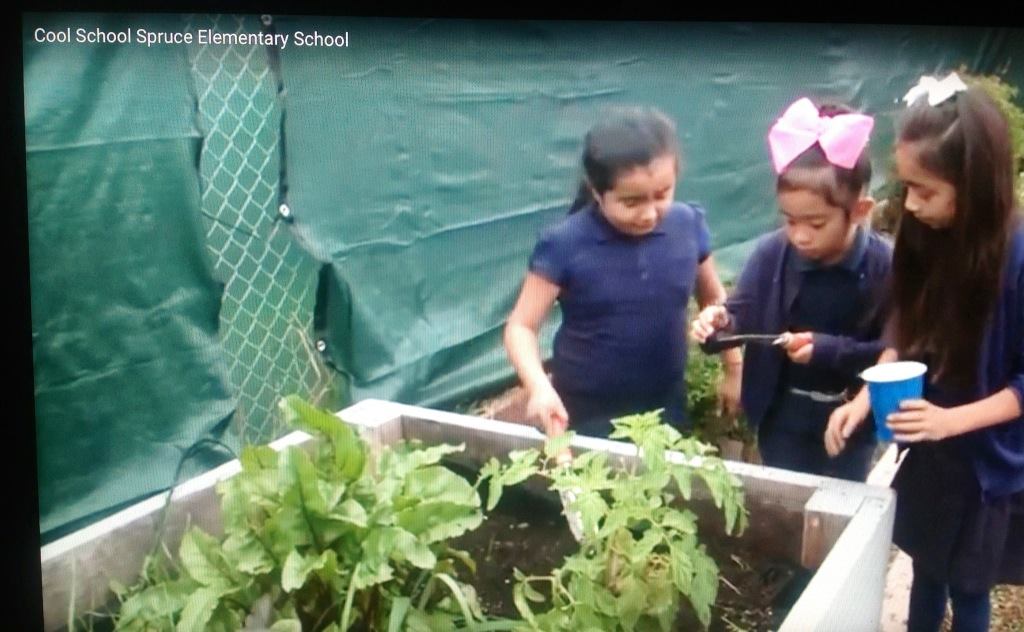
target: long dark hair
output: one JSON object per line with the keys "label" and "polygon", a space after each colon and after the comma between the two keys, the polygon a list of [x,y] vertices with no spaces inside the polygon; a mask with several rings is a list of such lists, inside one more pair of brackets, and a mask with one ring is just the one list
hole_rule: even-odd
{"label": "long dark hair", "polygon": [[[861,153],[855,165],[849,169],[831,164],[820,145],[816,142],[790,163],[777,178],[776,192],[800,190],[808,191],[821,195],[829,205],[844,209],[848,216],[853,205],[861,196],[871,179],[872,171],[869,153],[866,146]],[[832,117],[853,112],[850,107],[840,104],[829,103],[819,106],[819,115]]]}
{"label": "long dark hair", "polygon": [[898,143],[913,144],[920,167],[955,187],[955,213],[950,228],[941,231],[930,228],[905,211],[906,189],[899,199],[899,223],[894,251],[891,297],[894,303],[895,344],[902,357],[930,357],[936,377],[962,389],[976,386],[978,354],[984,332],[1001,291],[1004,261],[1014,216],[1012,156],[1007,122],[991,99],[980,88],[971,88],[934,107],[922,96],[902,116],[898,130]]}
{"label": "long dark hair", "polygon": [[606,119],[594,125],[586,135],[582,157],[583,177],[579,185],[575,200],[569,209],[570,214],[580,210],[594,202],[591,187],[600,195],[613,188],[619,175],[632,168],[645,165],[662,156],[673,155],[679,168],[680,152],[675,125],[671,119],[659,110],[648,107],[631,107],[613,110]]}

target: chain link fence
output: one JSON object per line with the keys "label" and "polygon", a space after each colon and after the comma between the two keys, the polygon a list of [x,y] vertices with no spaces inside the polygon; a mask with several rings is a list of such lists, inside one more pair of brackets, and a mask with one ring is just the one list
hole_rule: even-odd
{"label": "chain link fence", "polygon": [[[207,245],[215,259],[217,276],[226,282],[221,313],[221,337],[239,406],[235,428],[243,442],[263,443],[284,433],[275,409],[278,398],[296,392],[325,407],[335,408],[341,405],[341,383],[338,375],[325,366],[310,337],[318,271],[314,260],[293,242],[277,206],[280,175],[281,105],[277,97],[277,83],[264,46],[210,45],[190,46],[189,55],[197,92],[200,126],[205,139],[200,159],[202,201]],[[210,28],[223,33],[258,32],[261,21],[251,16],[188,16],[187,29]]]}

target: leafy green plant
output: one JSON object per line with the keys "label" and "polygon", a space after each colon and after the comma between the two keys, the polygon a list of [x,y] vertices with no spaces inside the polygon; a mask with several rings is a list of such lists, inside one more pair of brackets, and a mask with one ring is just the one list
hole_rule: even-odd
{"label": "leafy green plant", "polygon": [[[742,413],[738,415],[724,415],[720,412],[718,389],[725,373],[720,354],[704,354],[694,344],[688,354],[685,372],[687,405],[688,414],[693,423],[695,436],[702,441],[715,445],[722,439],[731,439],[743,442],[745,446],[752,447],[757,443],[753,433],[749,428]],[[696,302],[691,302],[690,314],[697,314]],[[727,291],[731,291],[731,284],[726,284]]]}
{"label": "leafy green plant", "polygon": [[458,580],[458,567],[476,570],[469,554],[450,548],[447,541],[479,526],[483,518],[479,493],[466,480],[439,464],[443,457],[463,447],[443,445],[429,448],[406,444],[384,449],[377,462],[370,461],[368,449],[352,429],[331,415],[292,395],[279,404],[289,425],[321,437],[311,452],[295,445],[278,452],[266,446],[245,448],[241,456],[242,472],[218,485],[226,536],[217,539],[194,527],[186,532],[176,559],[165,552],[148,558],[139,583],[130,589],[112,585],[122,605],[115,618],[117,629],[132,632],[269,630],[277,632],[364,630],[410,631],[511,629],[512,622],[486,622],[473,587]]}
{"label": "leafy green plant", "polygon": [[[496,505],[503,489],[536,474],[549,480],[554,491],[571,491],[576,497],[566,510],[579,512],[584,529],[580,549],[548,576],[527,576],[515,571],[514,603],[526,622],[520,629],[552,631],[670,630],[681,606],[681,595],[689,601],[701,622],[707,627],[718,587],[718,568],[697,537],[697,516],[689,509],[676,506],[677,492],[685,502],[691,499],[694,475],[703,479],[717,507],[723,511],[727,533],[737,533],[745,529],[747,518],[740,481],[728,472],[711,447],[693,438],[684,438],[674,428],[660,422],[660,411],[616,419],[612,438],[632,440],[637,446],[643,465],[628,470],[612,468],[607,453],[588,452],[567,463],[556,458],[569,444],[572,432],[549,441],[542,452],[535,449],[510,452],[508,466],[493,458],[481,471],[480,482],[489,481],[489,508]],[[696,467],[668,456],[667,450],[677,451],[688,458],[700,457]]]}

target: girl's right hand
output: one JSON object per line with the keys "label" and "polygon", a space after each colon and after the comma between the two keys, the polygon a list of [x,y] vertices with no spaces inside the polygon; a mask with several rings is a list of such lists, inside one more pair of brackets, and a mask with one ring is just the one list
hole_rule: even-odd
{"label": "girl's right hand", "polygon": [[830,457],[835,457],[844,450],[847,440],[853,433],[866,419],[869,409],[864,407],[859,398],[835,409],[830,416],[824,438],[826,450]]}
{"label": "girl's right hand", "polygon": [[729,322],[729,317],[725,307],[721,305],[713,305],[705,308],[699,313],[697,318],[691,323],[691,336],[696,342],[702,343],[717,330],[725,328]]}
{"label": "girl's right hand", "polygon": [[562,434],[567,430],[569,417],[563,403],[554,388],[550,384],[540,388],[530,396],[527,406],[527,419],[532,420],[539,420],[542,428],[547,436],[554,437]]}

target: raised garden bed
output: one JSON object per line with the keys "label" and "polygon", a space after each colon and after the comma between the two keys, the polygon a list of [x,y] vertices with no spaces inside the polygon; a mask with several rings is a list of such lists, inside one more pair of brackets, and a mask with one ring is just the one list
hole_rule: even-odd
{"label": "raised garden bed", "polygon": [[[858,629],[877,629],[890,541],[894,501],[891,490],[741,463],[728,463],[728,469],[743,482],[750,525],[728,556],[743,560],[746,550],[783,569],[799,566],[814,571],[806,587],[797,597],[779,625],[779,630],[830,630],[838,619]],[[157,497],[43,548],[42,555],[46,630],[57,630],[65,624],[71,601],[79,613],[107,602],[111,578],[126,584],[133,582],[149,549],[164,500]],[[373,450],[403,439],[416,439],[429,445],[465,443],[466,451],[449,456],[459,467],[475,470],[491,457],[543,445],[542,435],[533,428],[379,401],[365,401],[338,414],[358,428]],[[187,521],[217,535],[222,530],[214,484],[239,471],[235,461],[184,484],[176,490],[164,537],[168,547],[175,550]],[[574,452],[603,451],[627,468],[636,457],[632,445],[577,436],[572,445]],[[692,509],[700,517],[702,533],[723,532],[721,515],[697,485]],[[523,484],[524,493],[549,494],[540,480],[530,479]],[[308,442],[308,434],[294,433],[276,443],[277,447]],[[719,560],[726,578],[742,592],[753,593],[760,589],[732,581],[727,573],[728,560]],[[523,540],[531,543],[550,531],[538,526],[537,534]],[[561,516],[550,514],[563,532]],[[501,597],[483,596],[496,606]],[[727,600],[720,610],[729,617]],[[723,600],[732,589],[718,591]],[[775,589],[769,580],[767,593]],[[747,559],[742,563],[758,568]]]}

